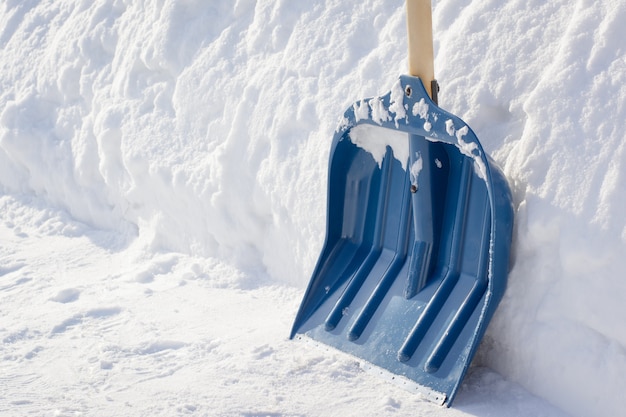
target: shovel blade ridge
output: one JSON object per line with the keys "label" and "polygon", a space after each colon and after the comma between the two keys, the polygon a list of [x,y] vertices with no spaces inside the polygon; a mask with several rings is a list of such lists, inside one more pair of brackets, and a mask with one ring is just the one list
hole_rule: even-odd
{"label": "shovel blade ridge", "polygon": [[486,154],[472,130],[459,118],[441,109],[431,101],[418,77],[402,76],[388,94],[356,102],[345,112],[333,139],[329,166],[326,240],[293,325],[290,338],[308,339],[340,350],[361,360],[367,368],[379,370],[391,380],[436,402],[450,406],[489,322],[505,290],[513,225],[513,213],[511,193],[504,174]]}

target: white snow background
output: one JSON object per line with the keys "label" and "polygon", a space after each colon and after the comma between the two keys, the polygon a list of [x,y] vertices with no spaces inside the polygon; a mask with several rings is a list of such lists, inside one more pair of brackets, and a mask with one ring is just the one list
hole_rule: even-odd
{"label": "white snow background", "polygon": [[362,371],[352,359],[286,339],[324,238],[327,164],[332,136],[339,117],[357,99],[385,93],[407,69],[405,15],[403,0],[1,0],[0,5],[0,415],[5,416],[438,416],[618,416],[626,407],[626,3],[619,0],[434,0],[435,73],[441,85],[440,106],[464,119],[512,181],[516,211],[513,262],[507,291],[452,409],[440,408]]}

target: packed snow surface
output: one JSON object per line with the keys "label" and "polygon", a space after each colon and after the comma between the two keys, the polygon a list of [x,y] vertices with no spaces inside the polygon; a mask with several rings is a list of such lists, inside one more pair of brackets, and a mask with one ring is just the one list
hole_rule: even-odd
{"label": "packed snow surface", "polygon": [[620,415],[626,407],[626,279],[626,127],[626,3],[618,0],[433,1],[435,69],[441,87],[439,105],[469,123],[485,149],[505,170],[514,192],[516,224],[508,289],[452,409],[439,408],[362,371],[352,359],[287,340],[288,332],[324,240],[327,167],[331,140],[341,114],[357,100],[389,92],[406,68],[405,14],[403,0],[327,1],[247,0],[3,0],[0,7],[0,414],[10,416],[200,415],[217,416],[601,416]]}

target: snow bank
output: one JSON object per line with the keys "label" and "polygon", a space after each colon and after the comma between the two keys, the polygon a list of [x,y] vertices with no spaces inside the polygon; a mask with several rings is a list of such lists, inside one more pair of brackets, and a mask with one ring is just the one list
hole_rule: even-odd
{"label": "snow bank", "polygon": [[401,49],[388,47],[404,23],[399,0],[394,9],[381,5],[347,14],[344,5],[301,5],[290,2],[219,2],[214,6],[202,1],[107,1],[93,2],[59,1],[32,5],[12,1],[3,6],[1,122],[0,141],[0,185],[5,193],[34,193],[93,227],[153,234],[152,249],[228,259],[239,267],[301,287],[321,248],[325,210],[325,170],[330,138],[341,109],[357,96],[376,91],[380,80],[395,78],[403,64]]}
{"label": "snow bank", "polygon": [[[65,213],[46,233],[72,236],[77,226],[64,227],[64,223],[105,230],[120,235],[119,250],[135,241],[150,255],[174,253],[226,262],[256,281],[304,287],[320,250],[324,231],[326,172],[330,142],[339,116],[355,99],[385,93],[405,70],[406,44],[403,0],[355,2],[333,0],[308,2],[249,0],[207,2],[199,0],[43,0],[38,2],[6,1],[0,6],[0,194]],[[622,125],[626,117],[626,5],[612,0],[507,2],[443,0],[434,2],[435,68],[441,86],[440,105],[470,123],[485,148],[505,169],[513,184],[517,211],[513,263],[508,291],[482,346],[479,360],[575,415],[614,415],[625,406],[626,332],[619,319],[625,315],[623,271],[626,267],[626,187],[626,136]],[[233,280],[219,285],[241,285]]]}

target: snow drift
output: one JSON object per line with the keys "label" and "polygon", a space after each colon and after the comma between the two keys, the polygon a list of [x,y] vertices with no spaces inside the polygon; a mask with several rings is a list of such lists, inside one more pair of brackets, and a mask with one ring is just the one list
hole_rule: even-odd
{"label": "snow drift", "polygon": [[[5,1],[0,7],[0,195],[5,224],[19,224],[19,206],[30,205],[60,214],[44,233],[71,237],[81,227],[115,234],[117,241],[101,245],[121,251],[137,243],[146,256],[166,256],[171,253],[223,262],[238,271],[219,284],[236,288],[269,284],[304,289],[322,243],[324,230],[326,171],[330,143],[338,118],[353,100],[386,92],[406,67],[405,18],[403,0],[354,2],[333,0],[304,2],[257,0],[218,1],[128,0]],[[613,415],[625,407],[626,341],[623,271],[626,267],[626,136],[623,125],[626,115],[626,4],[618,1],[495,1],[434,0],[435,71],[441,86],[440,105],[469,122],[487,151],[503,166],[513,185],[516,205],[516,228],[509,288],[480,350],[478,361],[575,415]]]}

